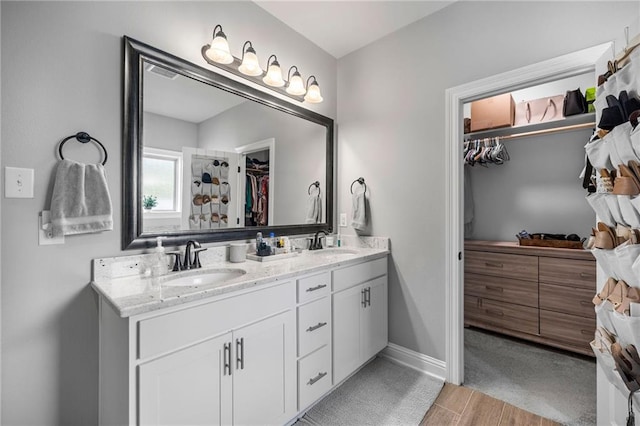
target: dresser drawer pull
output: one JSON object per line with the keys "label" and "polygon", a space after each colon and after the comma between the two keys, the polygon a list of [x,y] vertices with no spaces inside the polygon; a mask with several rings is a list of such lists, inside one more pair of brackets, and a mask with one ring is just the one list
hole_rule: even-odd
{"label": "dresser drawer pull", "polygon": [[327,287],[327,285],[323,284],[322,284],[315,287],[311,287],[306,289],[306,292],[311,292]]}
{"label": "dresser drawer pull", "polygon": [[307,385],[313,385],[327,375],[327,372],[321,372],[315,377],[311,379],[307,382]]}
{"label": "dresser drawer pull", "polygon": [[484,262],[487,267],[502,268],[503,268],[504,265],[501,263]]}
{"label": "dresser drawer pull", "polygon": [[580,277],[583,278],[593,278],[593,275],[589,273],[586,273],[582,272],[581,274],[580,272]]}
{"label": "dresser drawer pull", "polygon": [[485,286],[486,290],[492,291],[503,292],[503,288],[501,287],[489,286],[487,285]]}
{"label": "dresser drawer pull", "polygon": [[581,334],[589,336],[593,336],[594,335],[594,331],[592,330],[581,330]]}
{"label": "dresser drawer pull", "polygon": [[591,307],[593,306],[593,302],[589,301],[581,300],[583,301],[580,301],[581,306],[587,307]]}
{"label": "dresser drawer pull", "polygon": [[322,327],[327,325],[327,322],[319,322],[317,325],[309,327],[309,328],[305,330],[308,332],[312,332]]}
{"label": "dresser drawer pull", "polygon": [[502,317],[504,316],[504,314],[503,312],[498,310],[486,309],[485,311],[487,315]]}

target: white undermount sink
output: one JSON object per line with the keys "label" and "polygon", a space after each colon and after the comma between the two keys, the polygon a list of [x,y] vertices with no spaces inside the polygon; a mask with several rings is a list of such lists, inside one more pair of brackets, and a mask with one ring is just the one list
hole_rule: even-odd
{"label": "white undermount sink", "polygon": [[358,253],[356,250],[354,250],[343,248],[324,248],[326,249],[321,249],[309,252],[316,255],[354,255]]}
{"label": "white undermount sink", "polygon": [[202,273],[195,273],[167,279],[162,285],[171,287],[186,286],[193,286],[219,284],[222,284],[233,279],[245,274],[247,272],[241,269],[225,268],[220,268],[222,269],[203,270]]}

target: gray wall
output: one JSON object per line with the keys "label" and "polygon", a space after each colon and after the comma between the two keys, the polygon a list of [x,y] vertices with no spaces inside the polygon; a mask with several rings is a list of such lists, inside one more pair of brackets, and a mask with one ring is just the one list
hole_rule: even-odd
{"label": "gray wall", "polygon": [[318,179],[322,184],[322,192],[325,193],[326,157],[326,128],[314,123],[253,102],[245,102],[199,124],[200,147],[214,149],[231,149],[271,138],[275,138],[275,165],[273,176],[275,181],[273,225],[300,224],[305,223],[309,185]]}
{"label": "gray wall", "polygon": [[[609,41],[619,36],[628,22],[638,15],[638,2],[457,2],[452,5],[343,58],[338,61],[338,159],[339,211],[350,212],[349,184],[360,175],[367,181],[371,214],[369,234],[390,236],[392,247],[389,286],[389,330],[391,342],[441,360],[445,359],[445,232],[445,89]],[[551,156],[540,170],[563,166]],[[591,27],[591,31],[577,30],[567,23],[578,23],[578,27]],[[343,228],[342,232],[353,233],[352,228]]]}
{"label": "gray wall", "polygon": [[198,125],[190,122],[149,112],[145,112],[143,118],[144,122],[143,145],[147,147],[176,151],[181,152],[183,147],[192,147],[196,148],[198,145]]}
{"label": "gray wall", "polygon": [[[303,72],[317,74],[326,100],[312,109],[331,118],[336,118],[336,60],[250,2],[2,2],[1,6],[2,101],[1,165],[35,168],[35,199],[7,199],[2,201],[2,297],[2,425],[89,425],[97,423],[98,397],[98,329],[96,296],[88,285],[91,276],[90,259],[128,254],[120,250],[121,198],[122,35],[127,35],[204,66],[199,49],[210,40],[213,27],[220,22],[228,35],[233,53],[238,57],[243,41],[252,39],[263,63],[270,53],[276,53],[284,69],[296,63]],[[37,246],[37,217],[40,210],[48,207],[58,141],[80,130],[88,131],[105,145],[110,155],[106,168],[114,209],[114,230],[107,233],[67,237],[64,245]],[[78,161],[98,162],[100,151],[94,147],[71,143],[65,144],[65,156]]]}
{"label": "gray wall", "polygon": [[516,241],[515,234],[524,229],[531,233],[538,232],[570,234],[574,233],[587,238],[595,221],[595,215],[585,199],[586,192],[582,188],[578,175],[584,166],[584,145],[591,135],[591,131],[587,129],[543,136],[513,139],[504,141],[512,160],[502,165],[492,165],[487,168],[480,166],[470,167],[474,205],[474,215],[472,239],[491,240]]}

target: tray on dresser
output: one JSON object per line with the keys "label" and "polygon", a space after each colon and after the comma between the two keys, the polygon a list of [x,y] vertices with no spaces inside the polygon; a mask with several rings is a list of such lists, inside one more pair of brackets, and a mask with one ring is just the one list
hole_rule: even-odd
{"label": "tray on dresser", "polygon": [[583,243],[579,241],[556,240],[548,239],[544,239],[536,238],[530,239],[518,238],[519,245],[524,246],[550,247],[555,248],[579,249],[582,250],[583,248]]}

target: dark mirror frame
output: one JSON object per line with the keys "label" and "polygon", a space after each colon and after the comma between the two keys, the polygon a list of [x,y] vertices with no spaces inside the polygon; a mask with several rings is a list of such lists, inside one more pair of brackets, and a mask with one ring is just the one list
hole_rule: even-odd
{"label": "dark mirror frame", "polygon": [[[158,236],[166,237],[163,243],[168,246],[182,245],[191,239],[203,243],[250,239],[255,238],[257,231],[267,235],[272,231],[277,235],[298,235],[309,234],[321,231],[332,232],[333,216],[333,170],[334,124],[332,119],[298,106],[239,82],[128,37],[124,36],[124,71],[123,88],[124,99],[123,122],[122,182],[123,203],[122,250],[153,247]],[[142,108],[143,92],[143,61],[150,62],[172,70],[182,75],[280,111],[326,127],[326,176],[325,189],[326,207],[324,211],[326,222],[317,224],[282,225],[244,228],[234,228],[199,232],[188,230],[165,233],[143,233],[142,210],[141,200],[142,196],[142,134],[143,112]]]}

